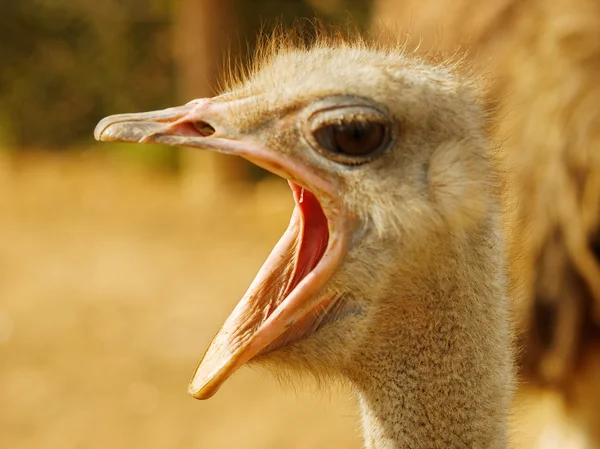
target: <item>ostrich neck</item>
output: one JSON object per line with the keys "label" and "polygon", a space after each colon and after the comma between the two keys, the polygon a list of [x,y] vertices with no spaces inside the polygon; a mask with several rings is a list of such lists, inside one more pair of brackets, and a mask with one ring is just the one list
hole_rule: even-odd
{"label": "ostrich neck", "polygon": [[[424,270],[421,278],[395,283],[399,285],[373,317],[369,340],[359,356],[357,375],[352,379],[358,392],[367,449],[415,449],[436,448],[505,449],[508,445],[508,416],[512,393],[512,365],[508,305],[502,260],[491,252],[489,243],[477,246],[478,239],[469,239],[468,245],[458,245],[444,255],[436,254],[437,263],[431,270]],[[481,243],[490,242],[484,238]]]}

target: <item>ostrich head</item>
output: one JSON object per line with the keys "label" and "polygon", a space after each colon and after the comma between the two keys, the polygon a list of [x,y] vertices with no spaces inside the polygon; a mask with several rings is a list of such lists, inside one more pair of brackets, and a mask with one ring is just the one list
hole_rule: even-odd
{"label": "ostrich head", "polygon": [[[491,163],[484,149],[483,116],[476,98],[476,87],[444,65],[429,65],[413,55],[359,43],[327,42],[308,48],[278,47],[238,84],[217,97],[194,100],[185,105],[159,111],[109,116],[99,123],[94,134],[98,140],[155,143],[192,147],[240,156],[289,181],[295,205],[290,224],[247,291],[212,341],[190,383],[190,393],[200,399],[211,397],[231,374],[248,361],[275,361],[353,377],[375,366],[399,328],[419,327],[419,312],[431,308],[435,281],[427,280],[447,272],[454,259],[443,256],[456,253],[456,244],[448,245],[449,236],[467,246],[465,235],[495,214],[490,192]],[[413,345],[407,333],[401,342]]]}

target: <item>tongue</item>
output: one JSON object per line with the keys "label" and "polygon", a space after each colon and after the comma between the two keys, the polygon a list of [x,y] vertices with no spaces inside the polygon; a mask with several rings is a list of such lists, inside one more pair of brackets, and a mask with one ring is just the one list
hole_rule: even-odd
{"label": "tongue", "polygon": [[[289,226],[267,259],[246,293],[213,340],[198,367],[190,385],[190,394],[202,399],[212,396],[226,379],[245,362],[264,351],[267,346],[270,351],[292,340],[298,340],[310,330],[304,318],[314,307],[302,308],[322,282],[312,279],[302,282],[317,265],[325,253],[329,238],[328,222],[317,199],[310,191],[290,182],[296,205]],[[289,296],[294,296],[292,303],[285,309],[282,304]],[[293,329],[296,321],[302,321],[300,329]],[[256,338],[261,333],[270,335]],[[293,338],[285,338],[289,332]]]}
{"label": "tongue", "polygon": [[329,235],[327,220],[315,196],[309,191],[290,182],[296,204],[296,208],[300,209],[301,214],[302,226],[300,234],[300,245],[297,254],[297,259],[295,265],[295,271],[286,295],[294,289],[298,284],[317,264],[323,255],[328,243]]}

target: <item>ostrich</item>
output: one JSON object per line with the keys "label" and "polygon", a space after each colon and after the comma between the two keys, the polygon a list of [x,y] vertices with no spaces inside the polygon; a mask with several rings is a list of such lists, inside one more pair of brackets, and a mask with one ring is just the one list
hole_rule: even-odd
{"label": "ostrich", "polygon": [[495,163],[484,131],[485,115],[479,101],[478,85],[466,76],[458,75],[451,64],[431,63],[397,48],[322,39],[308,47],[277,44],[244,79],[220,95],[159,111],[116,115],[103,119],[94,130],[97,140],[169,144],[200,148],[242,157],[288,180],[295,206],[289,225],[245,294],[210,344],[190,383],[189,392],[200,400],[212,397],[230,375],[247,362],[275,364],[276,369],[297,369],[328,378],[339,377],[350,382],[358,397],[367,449],[433,448],[506,448],[508,444],[508,415],[514,386],[506,263],[501,232],[501,205],[495,182]]}

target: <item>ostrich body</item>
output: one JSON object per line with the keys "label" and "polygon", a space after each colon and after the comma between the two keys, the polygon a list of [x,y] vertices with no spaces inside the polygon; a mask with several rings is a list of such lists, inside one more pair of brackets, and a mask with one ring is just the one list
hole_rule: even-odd
{"label": "ostrich body", "polygon": [[338,376],[351,382],[359,400],[367,449],[446,448],[507,448],[507,419],[512,393],[512,363],[504,251],[500,227],[500,202],[494,186],[494,166],[483,128],[484,118],[475,84],[442,65],[430,65],[399,50],[370,47],[362,43],[324,42],[309,48],[277,48],[243,81],[220,96],[161,111],[107,117],[99,123],[94,134],[98,140],[161,143],[201,148],[240,156],[288,180],[296,203],[289,226],[244,296],[211,343],[190,384],[190,393],[201,400],[210,397],[233,372],[248,361],[309,371],[319,376]]}

